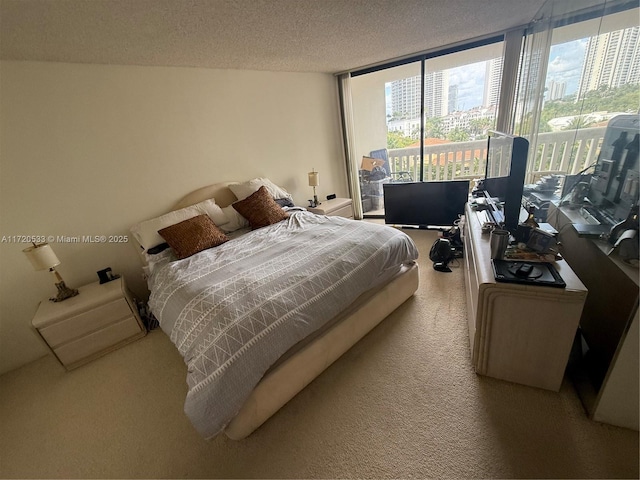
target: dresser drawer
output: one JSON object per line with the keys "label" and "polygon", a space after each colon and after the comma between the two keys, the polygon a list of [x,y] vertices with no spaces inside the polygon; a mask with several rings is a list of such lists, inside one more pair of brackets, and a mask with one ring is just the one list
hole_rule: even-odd
{"label": "dresser drawer", "polygon": [[53,349],[60,361],[67,366],[116,345],[120,342],[141,333],[142,331],[134,316],[130,316],[104,328]]}
{"label": "dresser drawer", "polygon": [[67,319],[40,329],[40,333],[51,347],[55,347],[69,341],[86,335],[133,314],[128,303],[124,298],[121,298],[97,307],[87,312],[71,317]]}
{"label": "dresser drawer", "polygon": [[352,218],[353,217],[353,213],[351,204],[345,206],[328,213],[329,216],[340,216],[348,218]]}
{"label": "dresser drawer", "polygon": [[315,207],[309,207],[308,211],[319,215],[336,216],[341,216],[347,218],[353,218],[353,213],[352,200],[349,198],[333,198],[335,199],[328,200]]}

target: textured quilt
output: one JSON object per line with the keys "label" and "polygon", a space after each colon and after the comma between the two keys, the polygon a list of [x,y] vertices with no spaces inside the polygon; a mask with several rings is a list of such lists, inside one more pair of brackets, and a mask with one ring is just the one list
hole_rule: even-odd
{"label": "textured quilt", "polygon": [[183,260],[167,259],[155,267],[149,283],[151,289],[150,306],[161,326],[177,347],[188,367],[185,411],[195,427],[205,438],[219,434],[236,414],[269,367],[291,347],[318,329],[343,310],[364,292],[385,282],[397,273],[403,264],[411,263],[419,257],[416,247],[407,235],[394,228],[336,217],[319,216],[306,212],[296,212],[282,222],[259,229]]}

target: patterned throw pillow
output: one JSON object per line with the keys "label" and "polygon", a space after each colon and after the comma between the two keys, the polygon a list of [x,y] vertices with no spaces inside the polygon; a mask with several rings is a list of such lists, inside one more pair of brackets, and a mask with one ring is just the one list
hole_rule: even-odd
{"label": "patterned throw pillow", "polygon": [[188,219],[157,231],[167,242],[174,251],[178,259],[183,259],[193,255],[203,250],[217,246],[229,240],[228,238],[213,221],[208,215],[203,214]]}
{"label": "patterned throw pillow", "polygon": [[245,199],[234,203],[232,207],[248,220],[250,225],[253,230],[279,222],[289,217],[274,200],[264,185],[255,192]]}

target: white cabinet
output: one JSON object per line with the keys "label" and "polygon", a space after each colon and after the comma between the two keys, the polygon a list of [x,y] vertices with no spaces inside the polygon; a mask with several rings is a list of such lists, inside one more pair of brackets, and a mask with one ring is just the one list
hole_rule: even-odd
{"label": "white cabinet", "polygon": [[489,234],[483,234],[477,213],[467,205],[463,230],[465,257],[465,284],[467,299],[469,335],[473,367],[479,374],[558,392],[562,382],[583,307],[588,291],[566,262],[560,261],[554,265],[566,284],[566,288],[495,282],[490,255]]}
{"label": "white cabinet", "polygon": [[145,335],[146,330],[141,321],[130,293],[127,289],[123,279],[119,278],[104,284],[94,283],[79,288],[79,295],[59,302],[42,301],[32,321],[33,325],[65,368],[71,369],[86,363],[127,343]]}
{"label": "white cabinet", "polygon": [[308,210],[313,213],[321,215],[336,216],[341,216],[347,218],[353,218],[353,211],[352,200],[348,198],[336,198],[324,201],[316,207],[308,207]]}

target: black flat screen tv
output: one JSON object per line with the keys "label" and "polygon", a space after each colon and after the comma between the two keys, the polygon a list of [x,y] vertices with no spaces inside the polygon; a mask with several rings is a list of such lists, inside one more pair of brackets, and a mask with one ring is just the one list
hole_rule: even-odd
{"label": "black flat screen tv", "polygon": [[453,181],[437,181],[423,182],[391,183],[383,184],[385,217],[385,223],[389,224],[415,226],[423,228],[453,226],[464,212],[464,208],[469,196],[469,180],[455,180]]}
{"label": "black flat screen tv", "polygon": [[485,177],[481,183],[480,190],[492,198],[498,198],[503,205],[502,210],[495,218],[497,223],[507,230],[514,233],[520,220],[520,215],[529,143],[525,138],[495,131],[490,131],[487,146]]}

